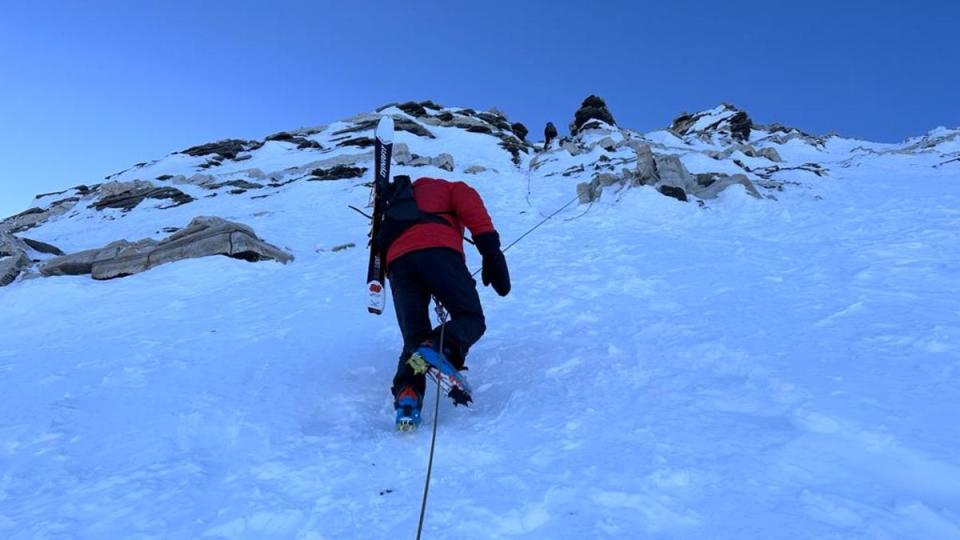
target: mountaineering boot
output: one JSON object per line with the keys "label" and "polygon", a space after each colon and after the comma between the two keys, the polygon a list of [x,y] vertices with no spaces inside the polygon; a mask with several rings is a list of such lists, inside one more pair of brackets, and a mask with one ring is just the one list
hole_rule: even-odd
{"label": "mountaineering boot", "polygon": [[396,419],[396,426],[398,431],[413,431],[421,424],[422,396],[417,394],[413,387],[407,386],[400,389],[397,394],[395,399]]}
{"label": "mountaineering boot", "polygon": [[420,345],[407,361],[407,365],[418,375],[427,374],[435,381],[439,381],[441,387],[448,392],[448,396],[453,399],[455,405],[467,405],[472,402],[471,389],[466,379],[460,372],[447,358],[448,354],[441,354],[438,349],[431,341],[427,340]]}

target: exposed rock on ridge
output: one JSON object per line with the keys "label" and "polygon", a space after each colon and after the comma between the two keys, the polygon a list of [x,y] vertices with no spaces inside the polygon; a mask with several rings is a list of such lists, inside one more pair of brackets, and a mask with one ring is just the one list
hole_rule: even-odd
{"label": "exposed rock on ridge", "polygon": [[669,130],[678,136],[697,135],[703,137],[709,137],[712,133],[727,134],[734,140],[742,142],[749,140],[752,126],[752,122],[746,112],[728,104],[724,104],[713,109],[693,114],[683,113],[673,120]]}
{"label": "exposed rock on ridge", "polygon": [[39,271],[45,276],[90,274],[95,279],[108,279],[136,274],[170,262],[213,255],[224,255],[253,262],[268,260],[275,260],[284,264],[293,260],[293,255],[260,239],[249,226],[214,217],[198,217],[193,219],[187,227],[162,240],[145,239],[134,242],[121,240],[100,248],[83,251],[50,260]]}
{"label": "exposed rock on ridge", "polygon": [[576,136],[580,131],[594,127],[600,127],[600,124],[591,121],[600,121],[612,126],[617,125],[604,100],[596,95],[591,95],[582,102],[580,107],[575,113],[574,119],[569,126],[570,132],[572,136]]}
{"label": "exposed rock on ridge", "polygon": [[26,238],[18,237],[8,232],[0,230],[0,287],[8,285],[35,263],[39,262],[51,255],[63,255],[64,253],[57,247],[46,243]]}
{"label": "exposed rock on ridge", "polygon": [[191,202],[195,199],[176,188],[168,187],[158,187],[149,182],[137,180],[130,182],[113,182],[101,185],[99,192],[101,198],[89,207],[98,210],[109,208],[120,209],[126,211],[130,211],[146,199],[166,199],[171,201],[170,208]]}

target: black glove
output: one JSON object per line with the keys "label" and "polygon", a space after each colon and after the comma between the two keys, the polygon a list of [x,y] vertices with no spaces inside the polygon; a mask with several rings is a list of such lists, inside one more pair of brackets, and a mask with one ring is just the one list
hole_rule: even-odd
{"label": "black glove", "polygon": [[500,248],[500,239],[497,231],[476,235],[473,240],[482,257],[482,281],[484,285],[492,285],[495,291],[501,296],[505,296],[511,291],[511,284],[508,269],[505,258]]}

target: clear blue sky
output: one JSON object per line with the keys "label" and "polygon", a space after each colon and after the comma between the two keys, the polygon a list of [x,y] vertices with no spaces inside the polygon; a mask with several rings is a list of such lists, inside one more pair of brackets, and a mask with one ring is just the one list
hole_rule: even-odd
{"label": "clear blue sky", "polygon": [[815,132],[834,131],[879,141],[896,141],[941,125],[960,126],[960,41],[957,37],[960,1],[754,1],[636,1],[584,2],[511,0],[402,2],[252,1],[209,2],[153,1],[39,2],[7,3],[0,14],[0,216],[26,209],[35,193],[101,180],[108,173],[196,144],[227,137],[258,138],[279,130],[332,121],[394,101],[432,99],[442,104],[501,109],[538,136],[549,119],[564,130],[580,100],[592,92],[605,98],[619,124],[644,131],[665,126],[680,111],[705,109],[725,100],[746,109],[757,122],[781,122]]}

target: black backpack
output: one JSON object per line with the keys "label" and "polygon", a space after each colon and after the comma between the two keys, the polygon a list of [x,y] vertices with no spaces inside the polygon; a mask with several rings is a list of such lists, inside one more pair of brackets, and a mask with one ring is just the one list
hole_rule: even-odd
{"label": "black backpack", "polygon": [[424,212],[419,208],[413,195],[412,183],[408,175],[397,175],[387,186],[382,195],[383,199],[383,212],[379,230],[373,242],[378,249],[385,253],[393,242],[405,231],[416,224],[425,223],[439,223],[454,227],[451,223],[439,214]]}

